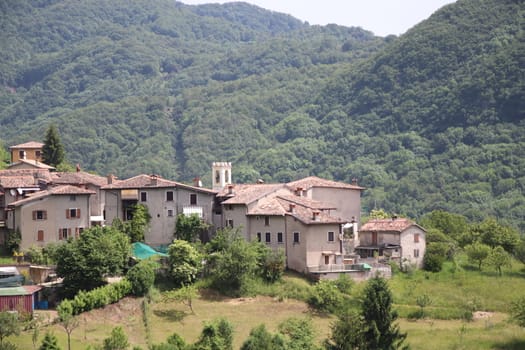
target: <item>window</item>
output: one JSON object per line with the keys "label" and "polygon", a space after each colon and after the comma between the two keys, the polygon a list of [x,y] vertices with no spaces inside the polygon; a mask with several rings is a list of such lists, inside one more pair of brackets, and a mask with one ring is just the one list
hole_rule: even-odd
{"label": "window", "polygon": [[166,201],[173,201],[174,199],[173,191],[167,191],[166,194]]}
{"label": "window", "polygon": [[231,228],[235,227],[234,226],[234,224],[233,219],[228,219],[227,222],[227,226]]}
{"label": "window", "polygon": [[218,170],[216,170],[215,175],[215,183],[219,184],[220,180],[220,174]]}
{"label": "window", "polygon": [[269,226],[270,224],[270,218],[269,216],[265,216],[265,226]]}
{"label": "window", "polygon": [[71,236],[71,228],[61,228],[63,229],[59,229],[59,240],[64,240],[69,239],[67,238]]}
{"label": "window", "polygon": [[324,256],[325,264],[326,265],[328,265],[330,262],[330,257],[327,255]]}
{"label": "window", "polygon": [[197,194],[190,194],[190,205],[197,205]]}
{"label": "window", "polygon": [[37,241],[41,242],[44,241],[44,231],[42,230],[38,230],[37,235]]}
{"label": "window", "polygon": [[419,234],[414,234],[414,243],[419,243]]}
{"label": "window", "polygon": [[146,202],[147,200],[147,192],[140,192],[140,201],[142,202]]}
{"label": "window", "polygon": [[328,242],[334,242],[334,232],[330,231],[329,233],[328,231]]}
{"label": "window", "polygon": [[26,157],[26,152],[24,150],[20,150],[19,153],[19,159],[25,159]]}
{"label": "window", "polygon": [[78,208],[68,208],[70,209],[66,209],[66,218],[71,219],[75,219],[80,218],[80,209]]}
{"label": "window", "polygon": [[76,195],[70,195],[69,198],[70,201],[76,201]]}
{"label": "window", "polygon": [[299,243],[300,239],[299,241],[300,237],[300,233],[298,232],[294,232],[293,235],[293,243]]}
{"label": "window", "polygon": [[261,232],[257,232],[257,241],[260,242],[261,242],[262,238],[262,236]]}
{"label": "window", "polygon": [[414,257],[417,258],[419,257],[419,249],[414,249]]}
{"label": "window", "polygon": [[283,243],[283,234],[282,232],[278,232],[277,235],[277,242],[279,243]]}
{"label": "window", "polygon": [[266,232],[265,237],[265,241],[266,243],[270,243],[271,241],[271,234],[270,232]]}
{"label": "window", "polygon": [[35,153],[36,158],[41,158],[41,151],[40,150],[36,150]]}
{"label": "window", "polygon": [[174,216],[173,213],[174,215],[173,209],[168,209],[167,211],[167,215],[168,217],[172,217]]}
{"label": "window", "polygon": [[34,220],[46,220],[47,218],[47,211],[43,210],[36,210],[32,212],[33,221]]}

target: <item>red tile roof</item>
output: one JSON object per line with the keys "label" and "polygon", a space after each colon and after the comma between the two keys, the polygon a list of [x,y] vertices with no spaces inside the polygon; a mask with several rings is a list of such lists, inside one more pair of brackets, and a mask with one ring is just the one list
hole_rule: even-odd
{"label": "red tile roof", "polygon": [[412,221],[408,219],[404,218],[394,218],[390,219],[373,219],[369,221],[361,227],[360,231],[373,232],[397,232],[399,233],[416,224]]}
{"label": "red tile roof", "polygon": [[0,173],[0,186],[4,188],[10,188],[33,187],[38,187],[38,185],[35,185],[35,177],[31,175],[11,176],[2,176]]}
{"label": "red tile roof", "polygon": [[[291,201],[281,197],[276,198],[280,203],[282,207],[286,209],[286,215],[289,215],[297,219],[303,223],[308,225],[317,224],[342,224],[346,222],[346,221],[340,218],[331,216],[329,212],[321,210],[317,207],[320,202],[315,201],[311,201],[311,206],[306,205],[310,200],[305,199],[301,204],[295,201]],[[290,208],[290,204],[296,205],[291,212]]]}
{"label": "red tile roof", "polygon": [[10,204],[10,206],[17,206],[39,199],[44,198],[48,196],[55,195],[88,195],[95,194],[95,192],[90,190],[85,189],[70,185],[59,185],[61,186],[52,187],[47,190],[40,191],[29,195],[27,197],[17,201]]}
{"label": "red tile roof", "polygon": [[28,142],[12,146],[9,147],[9,149],[13,149],[26,148],[26,149],[33,148],[38,149],[43,147],[44,145],[44,143],[42,143],[34,141],[29,141],[31,142]]}
{"label": "red tile roof", "polygon": [[230,194],[228,188],[221,190],[218,194],[219,197],[224,197],[229,198],[222,203],[224,204],[249,204],[264,197],[272,194],[281,189],[285,189],[284,184],[236,184],[231,186],[232,194]]}
{"label": "red tile roof", "polygon": [[143,174],[124,180],[115,180],[112,184],[108,184],[102,187],[102,189],[129,189],[152,188],[171,188],[178,187],[206,193],[214,194],[217,192],[212,190],[204,188],[187,185],[177,182],[165,179],[157,175],[148,175]]}
{"label": "red tile roof", "polygon": [[41,162],[35,160],[29,159],[19,159],[18,162],[10,164],[8,167],[8,169],[16,166],[22,163],[30,165],[40,169],[55,169],[55,168],[51,166]]}
{"label": "red tile roof", "polygon": [[95,174],[91,174],[83,171],[77,172],[61,172],[51,173],[51,179],[54,184],[65,184],[80,185],[91,184],[101,186],[107,185],[107,178]]}
{"label": "red tile roof", "polygon": [[348,189],[363,190],[366,188],[355,185],[324,179],[315,176],[311,176],[302,179],[287,183],[287,187],[294,191],[299,187],[303,189],[303,190],[307,190],[314,187],[322,187],[333,188]]}

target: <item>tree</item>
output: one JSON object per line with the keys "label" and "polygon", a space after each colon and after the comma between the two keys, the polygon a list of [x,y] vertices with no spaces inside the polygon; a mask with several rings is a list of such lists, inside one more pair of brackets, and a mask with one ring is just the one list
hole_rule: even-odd
{"label": "tree", "polygon": [[364,340],[368,349],[392,349],[407,348],[403,343],[406,337],[406,333],[401,333],[398,325],[394,323],[397,318],[397,314],[392,308],[393,298],[386,280],[380,277],[374,277],[368,281],[364,290],[364,299],[362,305],[362,314],[364,323],[366,326],[364,333]]}
{"label": "tree", "polygon": [[63,145],[62,144],[57,130],[54,124],[51,124],[48,129],[46,133],[44,141],[44,145],[42,149],[42,159],[44,163],[54,167],[56,167],[64,161],[65,154]]}
{"label": "tree", "polygon": [[447,212],[442,210],[435,210],[430,213],[423,216],[421,220],[421,225],[427,229],[433,228],[439,230],[452,239],[457,240],[468,228],[468,224],[467,220],[464,216],[452,213]]}
{"label": "tree", "polygon": [[10,253],[14,253],[18,251],[20,246],[21,240],[21,233],[19,228],[18,227],[13,231],[14,230],[9,231],[5,244],[7,249]]}
{"label": "tree", "polygon": [[342,295],[336,284],[331,281],[320,280],[320,281],[316,283],[312,290],[307,302],[312,307],[320,311],[325,312],[334,312],[341,306],[342,300]]}
{"label": "tree", "polygon": [[184,240],[175,240],[168,248],[169,271],[176,285],[181,286],[193,283],[197,278],[198,274],[202,268],[202,258],[198,251],[188,242]]}
{"label": "tree", "polygon": [[431,243],[427,245],[425,253],[423,260],[423,269],[427,271],[433,272],[437,272],[441,271],[443,263],[445,259],[447,249],[447,245],[443,243]]}
{"label": "tree", "polygon": [[425,310],[424,312],[425,307],[426,307],[432,304],[432,299],[427,294],[423,294],[416,297],[416,303],[420,308],[420,317],[424,317],[425,315]]}
{"label": "tree", "polygon": [[483,261],[485,261],[489,256],[491,252],[491,248],[487,245],[479,242],[475,242],[472,244],[468,245],[464,248],[470,262],[474,262],[478,264],[478,269],[481,271]]}
{"label": "tree", "polygon": [[198,341],[192,347],[193,350],[232,350],[233,338],[233,328],[232,324],[223,318],[219,318],[205,324]]}
{"label": "tree", "polygon": [[521,262],[521,263],[525,264],[525,239],[522,238],[516,247],[514,253],[515,258]]}
{"label": "tree", "polygon": [[78,239],[72,240],[68,240],[65,244],[59,245],[55,253],[54,259],[57,265],[56,270],[58,275],[64,278],[64,294],[69,297],[74,296],[78,290],[91,290],[104,284],[104,277],[107,275],[113,275],[121,272],[127,264],[131,250],[129,239],[125,234],[109,226],[101,227],[96,226],[86,230],[82,234]]}
{"label": "tree", "polygon": [[10,313],[6,311],[2,311],[4,312],[0,312],[0,345],[4,344],[3,343],[5,338],[14,335],[18,335],[20,332],[20,325],[16,314]]}
{"label": "tree", "polygon": [[132,219],[125,223],[125,231],[130,238],[131,242],[139,242],[144,240],[144,236],[149,224],[151,217],[146,206],[142,204],[137,204],[132,207],[133,211]]}
{"label": "tree", "polygon": [[188,346],[182,337],[176,333],[173,333],[173,334],[169,336],[166,342],[167,343],[156,344],[152,345],[150,349],[153,350],[184,350],[188,349]]}
{"label": "tree", "polygon": [[77,317],[73,316],[73,308],[69,300],[63,300],[59,305],[57,309],[59,317],[59,324],[63,327],[67,334],[68,350],[71,350],[71,335],[74,330],[79,327],[79,322]]}
{"label": "tree", "polygon": [[103,344],[103,350],[125,350],[129,348],[129,344],[127,336],[121,326],[118,326],[112,329],[110,337],[104,339]]}
{"label": "tree", "polygon": [[520,326],[525,328],[525,297],[522,297],[511,303],[511,307],[510,311],[511,317],[514,322]]}
{"label": "tree", "polygon": [[46,333],[43,340],[41,345],[38,350],[58,350],[62,349],[58,346],[58,341],[56,336],[53,333],[47,332]]}
{"label": "tree", "polygon": [[224,292],[239,293],[243,285],[246,281],[254,276],[257,270],[259,258],[258,249],[259,242],[249,243],[241,237],[237,230],[229,229],[225,229],[220,231],[212,241],[207,246],[210,253],[208,256],[208,272],[212,278],[212,282],[215,288]]}
{"label": "tree", "polygon": [[488,261],[491,266],[494,267],[499,274],[499,276],[502,276],[502,268],[505,267],[510,267],[511,265],[511,258],[509,254],[500,246],[498,246],[493,249],[492,250],[488,258]]}
{"label": "tree", "polygon": [[169,301],[174,300],[180,302],[189,307],[192,313],[194,314],[193,306],[192,302],[197,296],[197,288],[193,285],[186,285],[178,289],[170,291],[165,293],[163,299],[165,301]]}
{"label": "tree", "polygon": [[304,318],[297,318],[294,317],[287,319],[278,325],[278,329],[284,338],[286,349],[291,350],[317,350],[318,348],[315,342],[315,332],[311,320]]}
{"label": "tree", "polygon": [[474,237],[478,237],[481,242],[493,248],[500,246],[504,248],[508,253],[513,253],[514,249],[518,244],[520,239],[518,232],[509,226],[499,224],[494,218],[489,218],[478,224],[472,226],[471,230]]}
{"label": "tree", "polygon": [[137,264],[127,271],[126,278],[132,283],[132,293],[137,296],[142,296],[146,295],[149,290],[153,285],[155,280],[155,267],[157,264],[156,262],[149,260],[142,260]]}
{"label": "tree", "polygon": [[273,283],[281,279],[285,269],[285,255],[282,249],[277,250],[273,250],[264,244],[260,243],[260,265],[260,271],[262,278],[268,282]]}
{"label": "tree", "polygon": [[10,154],[5,148],[3,142],[0,141],[0,170],[3,169],[4,169],[9,165],[10,161]]}
{"label": "tree", "polygon": [[348,310],[338,316],[338,320],[331,324],[331,335],[324,343],[325,350],[351,350],[366,349],[364,334],[366,327],[362,317],[359,313]]}
{"label": "tree", "polygon": [[183,214],[179,214],[176,221],[175,238],[181,240],[185,240],[189,242],[196,242],[202,232],[208,228],[208,225],[196,214],[187,215]]}
{"label": "tree", "polygon": [[261,324],[251,330],[248,337],[241,346],[240,350],[284,350],[286,349],[283,337],[279,334],[272,335],[271,333],[267,331],[265,325]]}

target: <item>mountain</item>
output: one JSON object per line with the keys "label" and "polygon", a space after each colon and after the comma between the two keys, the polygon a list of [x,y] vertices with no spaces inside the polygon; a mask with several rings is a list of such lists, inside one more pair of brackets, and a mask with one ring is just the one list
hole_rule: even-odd
{"label": "mountain", "polygon": [[102,174],[115,173],[124,178],[144,171],[187,182],[197,175],[209,184],[211,161],[233,161],[236,182],[267,181],[288,181],[311,174],[348,182],[355,178],[368,189],[363,196],[364,211],[377,207],[416,218],[427,211],[442,209],[463,214],[475,221],[489,215],[525,229],[525,180],[524,69],[524,1],[512,0],[461,0],[444,7],[400,37],[377,38],[364,29],[335,26],[312,26],[291,17],[243,3],[190,6],[167,0],[110,1],[26,0],[0,2],[0,125],[4,144],[22,143],[30,139],[40,140],[49,123],[57,124],[70,161]]}

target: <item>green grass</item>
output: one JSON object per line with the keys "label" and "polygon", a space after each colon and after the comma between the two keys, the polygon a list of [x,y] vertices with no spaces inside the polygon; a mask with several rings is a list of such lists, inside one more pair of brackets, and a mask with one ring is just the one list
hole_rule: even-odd
{"label": "green grass", "polygon": [[[389,283],[394,296],[395,307],[402,317],[419,310],[415,300],[418,295],[427,294],[433,302],[425,308],[425,313],[431,317],[419,320],[399,319],[401,330],[408,333],[407,340],[413,350],[454,349],[525,349],[525,329],[508,322],[507,308],[511,301],[522,295],[525,288],[525,275],[522,265],[516,264],[501,277],[491,271],[477,271],[464,261],[460,260],[461,269],[448,262],[441,273],[431,273],[417,271],[407,275],[401,274],[395,275]],[[238,349],[253,327],[263,323],[273,332],[279,323],[290,317],[307,317],[312,319],[319,343],[329,335],[330,325],[334,317],[311,312],[304,301],[311,287],[310,283],[297,274],[285,274],[283,282],[272,285],[256,282],[248,288],[252,296],[243,298],[228,298],[212,292],[203,293],[193,302],[194,314],[184,305],[176,302],[162,303],[158,297],[148,310],[151,340],[155,343],[161,343],[175,331],[191,344],[200,334],[204,322],[220,317],[228,319],[235,327],[234,349]],[[84,349],[89,345],[100,345],[103,339],[109,336],[112,328],[118,325],[123,327],[132,344],[147,349],[146,336],[140,299],[127,298],[121,303],[80,315],[80,327],[73,332],[73,349]],[[460,319],[464,308],[494,312],[486,317],[468,322]],[[11,339],[21,349],[32,349],[31,332],[24,332],[21,336]],[[352,287],[351,305],[357,308],[365,283],[359,283]],[[60,345],[66,349],[66,333],[57,325],[46,326],[58,336]],[[39,343],[46,332],[44,328],[40,333]]]}

